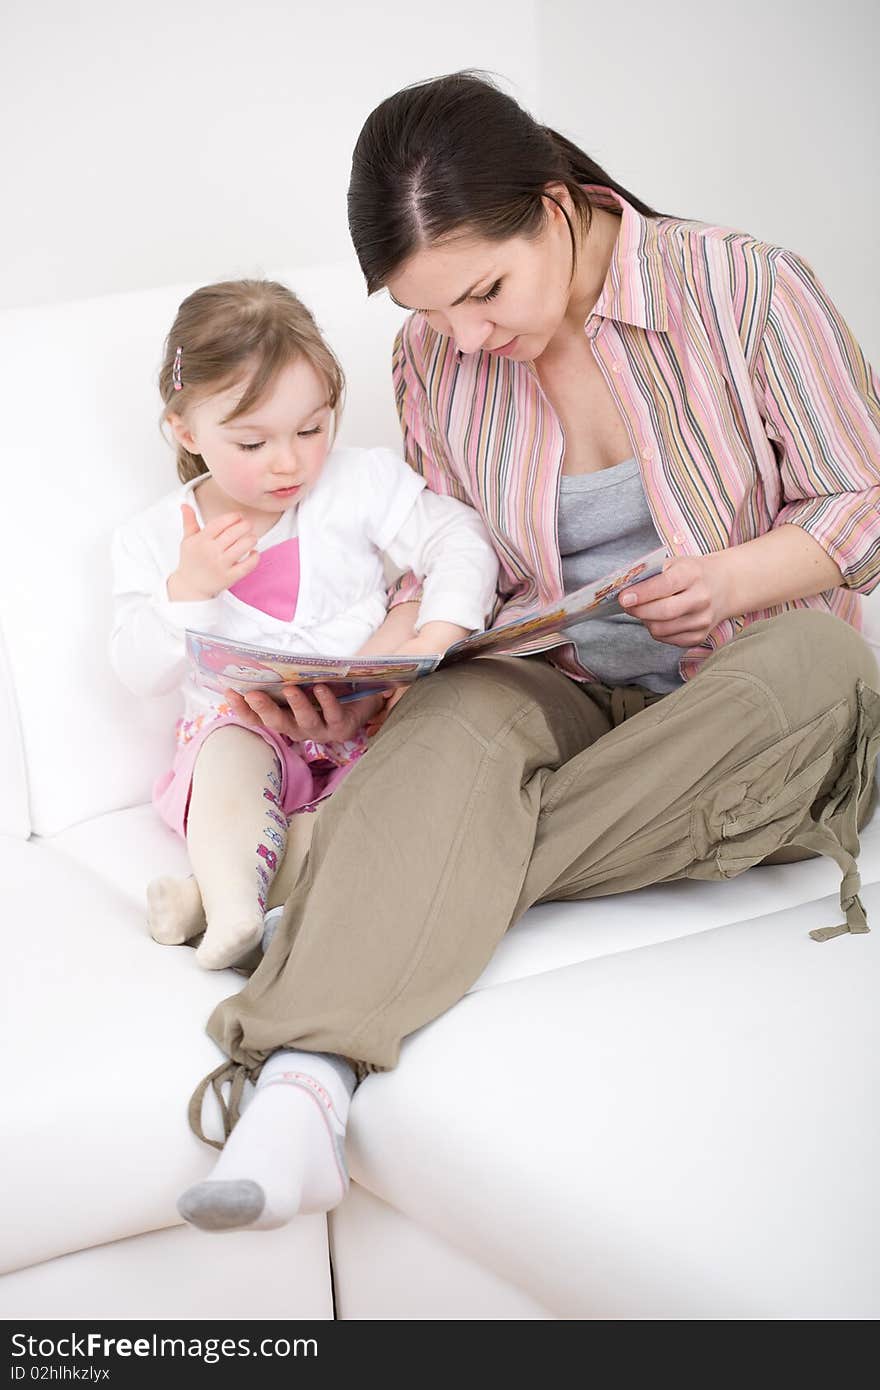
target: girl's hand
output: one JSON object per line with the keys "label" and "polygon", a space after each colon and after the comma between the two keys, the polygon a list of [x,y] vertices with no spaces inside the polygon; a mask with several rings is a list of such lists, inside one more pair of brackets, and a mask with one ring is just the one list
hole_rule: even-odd
{"label": "girl's hand", "polygon": [[[470,635],[470,630],[457,625],[434,620],[424,625],[417,635],[398,645],[394,654],[403,657],[415,657],[427,655],[443,655],[450,646]],[[377,731],[395,706],[410,689],[410,684],[387,689],[384,708],[371,725],[371,732]]]}
{"label": "girl's hand", "polygon": [[256,548],[257,538],[250,526],[239,514],[229,513],[208,522],[204,528],[200,528],[193,508],[182,503],[183,531],[178,568],[167,580],[168,597],[173,601],[197,601],[211,599],[252,572],[260,562],[260,556]]}
{"label": "girl's hand", "polygon": [[359,657],[373,655],[384,655],[397,652],[401,644],[413,637],[420,606],[420,602],[404,602],[389,610],[381,626],[354,654]]}
{"label": "girl's hand", "polygon": [[734,610],[730,605],[731,596],[725,562],[726,551],[698,557],[675,557],[666,561],[662,573],[628,589],[619,597],[622,608],[642,621],[656,640],[686,648],[702,642],[718,623],[733,614]]}
{"label": "girl's hand", "polygon": [[398,644],[394,650],[394,655],[404,657],[410,656],[443,655],[450,646],[470,635],[470,630],[455,624],[439,621],[425,623],[416,635]]}
{"label": "girl's hand", "polygon": [[380,692],[341,704],[328,687],[320,686],[313,687],[317,705],[301,687],[289,685],[282,688],[288,707],[284,709],[264,692],[252,692],[244,697],[229,690],[224,693],[237,717],[253,727],[261,725],[294,741],[343,742],[353,737],[384,705],[384,697]]}

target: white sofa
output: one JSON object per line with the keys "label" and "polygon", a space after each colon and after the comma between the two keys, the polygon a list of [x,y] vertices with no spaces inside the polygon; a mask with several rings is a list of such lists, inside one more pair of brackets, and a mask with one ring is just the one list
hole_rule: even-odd
{"label": "white sofa", "polygon": [[[213,1004],[241,983],[233,972],[203,973],[189,950],[155,946],[145,929],[144,886],[155,873],[184,871],[185,851],[149,808],[150,781],[169,753],[174,701],[138,702],[113,680],[106,657],[109,604],[108,539],[113,526],[174,484],[172,454],[159,436],[154,378],[162,337],[187,286],[0,314],[4,543],[0,560],[0,839],[6,940],[1,1316],[7,1318],[579,1319],[870,1318],[879,1314],[877,1126],[871,1115],[880,1057],[876,1001],[880,987],[880,815],[864,833],[860,870],[874,934],[815,944],[807,930],[839,919],[837,868],[827,860],[755,869],[729,883],[682,882],[605,900],[536,908],[514,929],[464,1001],[409,1040],[395,1072],[369,1078],[355,1096],[350,1131],[351,1195],[330,1218],[302,1217],[280,1232],[213,1237],[180,1225],[174,1198],[214,1161],[187,1129],[186,1103],[195,1082],[219,1060],[202,1027]],[[385,300],[368,303],[353,263],[284,275],[314,308],[350,376],[344,440],[399,445],[387,364],[397,311]],[[880,593],[865,610],[880,636]]]}

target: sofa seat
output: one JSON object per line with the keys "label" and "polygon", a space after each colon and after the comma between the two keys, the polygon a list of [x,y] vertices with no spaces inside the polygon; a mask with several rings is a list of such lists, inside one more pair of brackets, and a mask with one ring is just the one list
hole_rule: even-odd
{"label": "sofa seat", "polygon": [[[878,1132],[872,1118],[880,1077],[880,930],[819,945],[805,934],[835,911],[836,896],[479,990],[409,1039],[396,1071],[368,1077],[356,1095],[349,1133],[351,1175],[359,1185],[555,1317],[570,1319],[874,1319],[880,1311]],[[349,1284],[365,1288],[373,1248],[349,1234],[344,1244]],[[864,891],[866,909],[880,924],[880,883]],[[414,1270],[408,1316],[432,1317],[427,1304],[418,1312],[418,1275]],[[344,1231],[345,1208],[331,1218]]]}
{"label": "sofa seat", "polygon": [[[751,871],[730,883],[681,882],[618,897],[534,908],[510,933],[466,999],[406,1043],[398,1070],[369,1080],[354,1098],[351,1153],[356,1190],[334,1216],[341,1316],[396,1316],[394,1299],[379,1308],[382,1287],[415,1317],[471,1310],[512,1317],[684,1315],[858,1316],[866,1300],[862,1248],[876,1224],[864,1093],[876,1005],[868,980],[880,933],[880,820],[864,834],[861,866],[875,934],[816,945],[806,930],[839,920],[837,867],[825,860]],[[0,313],[0,362],[14,411],[3,439],[9,515],[25,514],[40,480],[42,545],[53,563],[34,566],[32,535],[13,526],[0,553],[0,856],[10,933],[4,1016],[7,1089],[0,1216],[0,1316],[220,1316],[230,1307],[220,1291],[239,1277],[239,1317],[331,1315],[326,1219],[303,1217],[285,1231],[216,1239],[180,1225],[174,1199],[214,1161],[186,1127],[190,1090],[219,1059],[203,1028],[213,1005],[241,984],[234,972],[202,973],[191,952],[155,946],[145,928],[145,886],[154,875],[186,873],[185,849],[146,805],[156,771],[169,764],[177,699],[135,700],[112,676],[106,655],[111,616],[109,549],[112,530],[173,486],[173,460],[156,427],[155,354],[190,283]],[[340,442],[401,448],[387,357],[402,314],[384,295],[367,299],[353,255],[344,262],[279,271],[312,308],[343,362],[350,386]],[[880,650],[880,590],[865,603],[866,637]]]}
{"label": "sofa seat", "polygon": [[[192,1087],[223,1058],[204,1032],[203,1024],[214,1004],[241,984],[234,972],[204,972],[190,951],[160,948],[147,936],[142,914],[121,890],[43,844],[0,839],[0,873],[6,888],[8,921],[16,923],[16,972],[5,980],[3,1056],[16,1062],[7,1067],[4,1102],[3,1182],[0,1186],[0,1272],[20,1269],[65,1254],[180,1225],[175,1203],[181,1189],[205,1175],[212,1153],[191,1134],[185,1117]],[[295,1223],[302,1263],[285,1257],[285,1275],[295,1310],[297,1284],[328,1283],[326,1218],[312,1215]]]}
{"label": "sofa seat", "polygon": [[[825,857],[787,865],[762,866],[726,882],[684,880],[584,902],[551,903],[533,908],[504,938],[494,956],[470,992],[605,955],[633,949],[765,915],[839,892],[840,874],[834,861]],[[146,884],[160,874],[180,875],[189,872],[184,844],[161,822],[151,806],[145,805],[96,817],[40,842],[94,873],[124,897],[137,914],[144,931]],[[880,882],[880,814],[875,814],[861,836],[860,871],[865,884]],[[839,908],[832,904],[828,925],[842,919]]]}
{"label": "sofa seat", "polygon": [[309,1216],[276,1231],[227,1233],[220,1239],[200,1236],[183,1224],[79,1250],[0,1276],[0,1318],[27,1323],[49,1319],[83,1322],[100,1326],[112,1319],[157,1323],[166,1320],[243,1321],[272,1319],[333,1320],[334,1306],[325,1221]]}
{"label": "sofa seat", "polygon": [[[555,1317],[726,1317],[712,1245],[689,1247],[680,1289],[667,1280],[680,1263],[674,1241],[693,1242],[684,1175],[671,1175],[650,1136],[665,1126],[634,1110],[667,1105],[683,1125],[674,1149],[700,1171],[694,1199],[706,1205],[714,1154],[723,1143],[761,1143],[766,1132],[774,1185],[779,1157],[798,1149],[808,1128],[808,1059],[829,1049],[847,1073],[847,1086],[814,1073],[817,1093],[833,1097],[825,1158],[810,1139],[809,1172],[834,1171],[838,1140],[849,1154],[866,1110],[854,1100],[873,1052],[862,1041],[836,1045],[822,1019],[857,1019],[862,1030],[877,1011],[841,994],[863,991],[880,961],[880,814],[863,831],[860,864],[874,934],[818,945],[806,933],[839,919],[837,866],[826,859],[755,869],[725,883],[685,881],[606,898],[536,907],[511,930],[465,1002],[409,1039],[396,1072],[366,1081],[352,1108],[352,1178],[380,1201],[478,1262],[483,1274]],[[221,1057],[202,1029],[213,1004],[241,985],[234,972],[202,972],[190,951],[158,947],[146,934],[145,884],[158,873],[186,873],[185,848],[147,804],[95,818],[50,838],[0,841],[4,878],[11,886],[24,956],[8,1006],[9,1053],[28,1057],[11,1077],[10,1115],[16,1138],[6,1158],[3,1269],[12,1269],[178,1225],[175,1196],[209,1169],[213,1156],[188,1131],[185,1106],[193,1086]],[[621,1277],[643,1243],[620,1205],[630,1178],[637,1203],[651,1207],[654,1277],[641,1276],[628,1292]],[[543,1119],[522,1114],[515,1095],[527,1095],[549,1124],[555,1105],[570,1139],[548,1149],[549,1185],[536,1184]],[[781,1202],[781,1194],[756,1196],[765,1169],[750,1162],[741,1168],[742,1201]],[[773,1079],[792,1067],[802,1085],[777,1114]],[[776,1268],[754,1305],[785,1290],[778,1261],[789,1256],[775,1232]],[[743,1316],[820,1316],[820,1312],[746,1311],[741,1269],[731,1276]],[[725,1201],[713,1213],[718,1241],[731,1243],[738,1229]],[[483,1221],[452,1197],[470,1186],[490,1203]],[[520,1182],[529,1196],[511,1229],[498,1205],[514,1200]],[[569,1231],[570,1213],[589,1209],[597,1230]],[[294,1225],[311,1244],[324,1218],[303,1218]],[[784,1220],[804,1221],[809,1183]],[[549,1056],[560,1061],[548,1093],[541,1083]],[[527,1278],[522,1256],[531,1250],[539,1273]],[[13,1219],[24,1202],[35,1214],[25,1223]],[[521,1020],[537,1024],[533,1049]],[[612,1097],[631,1097],[624,1117]],[[63,1181],[57,1174],[63,1134]],[[840,1270],[834,1288],[849,1288]]]}

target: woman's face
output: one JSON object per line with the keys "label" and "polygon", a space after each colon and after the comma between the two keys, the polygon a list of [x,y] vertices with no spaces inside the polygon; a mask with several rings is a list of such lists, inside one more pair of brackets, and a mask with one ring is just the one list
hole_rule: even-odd
{"label": "woman's face", "polygon": [[572,249],[568,225],[557,206],[548,200],[548,217],[540,234],[533,240],[518,236],[500,242],[464,235],[419,249],[386,283],[391,296],[400,306],[423,313],[435,330],[453,339],[460,350],[468,354],[483,350],[522,361],[534,360],[542,354],[564,319],[571,291]]}

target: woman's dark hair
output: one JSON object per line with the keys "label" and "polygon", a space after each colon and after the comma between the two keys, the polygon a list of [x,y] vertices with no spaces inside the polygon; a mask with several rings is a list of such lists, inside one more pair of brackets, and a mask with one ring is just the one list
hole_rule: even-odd
{"label": "woman's dark hair", "polygon": [[[349,229],[369,293],[379,289],[418,248],[464,230],[491,240],[537,235],[546,221],[542,198],[549,183],[565,186],[584,230],[590,226],[592,204],[580,185],[595,184],[615,191],[647,218],[659,215],[608,176],[587,154],[555,131],[542,125],[481,73],[462,71],[407,87],[383,101],[367,118],[354,149],[348,196]],[[569,220],[575,255],[576,240]]]}

